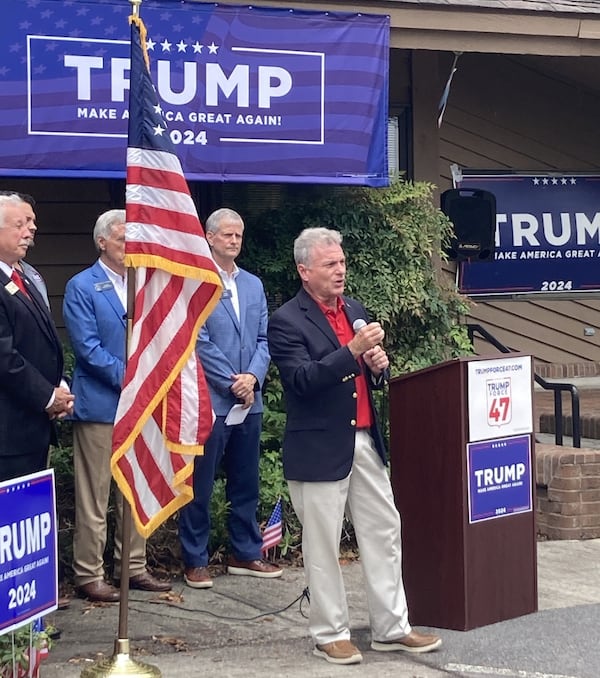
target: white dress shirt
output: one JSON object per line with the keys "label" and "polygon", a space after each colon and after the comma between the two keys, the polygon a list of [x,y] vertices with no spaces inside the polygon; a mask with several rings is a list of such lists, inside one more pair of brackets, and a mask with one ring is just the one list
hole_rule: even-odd
{"label": "white dress shirt", "polygon": [[127,311],[127,271],[123,277],[108,267],[103,261],[99,259],[98,262],[106,273],[115,290],[116,293],[123,306],[123,310]]}
{"label": "white dress shirt", "polygon": [[219,273],[223,282],[224,288],[227,291],[237,317],[238,321],[240,320],[240,314],[239,299],[236,279],[239,274],[239,269],[235,263],[231,275],[218,266]]}

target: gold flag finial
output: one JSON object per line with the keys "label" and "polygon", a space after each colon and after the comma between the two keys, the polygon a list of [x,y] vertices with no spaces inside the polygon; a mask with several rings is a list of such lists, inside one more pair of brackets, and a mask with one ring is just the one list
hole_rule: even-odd
{"label": "gold flag finial", "polygon": [[142,2],[142,0],[129,0],[129,1],[132,6],[132,14],[135,18],[139,16],[139,8]]}
{"label": "gold flag finial", "polygon": [[129,0],[132,6],[132,13],[129,17],[129,24],[136,24],[140,32],[140,39],[144,61],[148,70],[150,70],[150,63],[147,48],[147,30],[139,14],[139,8],[143,0]]}

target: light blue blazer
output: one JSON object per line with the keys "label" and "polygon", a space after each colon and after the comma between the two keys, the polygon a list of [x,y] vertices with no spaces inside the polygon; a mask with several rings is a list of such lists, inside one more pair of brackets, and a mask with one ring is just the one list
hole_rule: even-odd
{"label": "light blue blazer", "polygon": [[75,357],[75,366],[71,390],[76,395],[73,420],[113,424],[124,376],[126,340],[126,330],[125,311],[113,286],[100,264],[96,262],[93,266],[79,273],[69,280],[66,287],[63,306],[63,316]]}
{"label": "light blue blazer", "polygon": [[[231,300],[225,290],[218,304],[200,331],[197,343],[197,350],[208,382],[213,410],[217,416],[225,416],[236,401],[230,389],[232,383],[231,374],[252,373],[257,379],[262,390],[270,360],[267,342],[267,330],[268,316],[267,303],[262,283],[258,277],[240,268],[236,279],[240,310],[240,318],[238,322]],[[255,394],[255,402],[250,410],[250,414],[262,413],[263,409],[261,391],[257,390]]]}

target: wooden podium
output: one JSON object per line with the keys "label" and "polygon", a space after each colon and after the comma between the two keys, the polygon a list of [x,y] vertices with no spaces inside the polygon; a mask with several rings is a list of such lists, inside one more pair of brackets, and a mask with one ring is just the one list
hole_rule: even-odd
{"label": "wooden podium", "polygon": [[[533,386],[530,355],[506,354],[501,357],[457,359],[390,380],[390,435],[392,484],[397,506],[402,516],[403,570],[411,624],[458,630],[467,630],[534,612],[537,608],[537,575],[535,513],[535,471],[532,402]],[[513,448],[523,459],[503,461]],[[502,489],[517,483],[521,472],[521,487]],[[521,463],[529,466],[526,478]],[[529,495],[530,507],[523,499],[525,493]],[[485,463],[496,465],[486,470]]]}

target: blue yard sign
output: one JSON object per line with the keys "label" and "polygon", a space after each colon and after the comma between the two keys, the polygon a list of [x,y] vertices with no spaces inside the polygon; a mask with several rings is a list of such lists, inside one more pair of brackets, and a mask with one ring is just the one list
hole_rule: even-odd
{"label": "blue yard sign", "polygon": [[57,608],[58,592],[56,506],[53,469],[0,483],[0,635]]}

